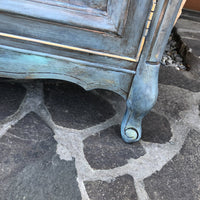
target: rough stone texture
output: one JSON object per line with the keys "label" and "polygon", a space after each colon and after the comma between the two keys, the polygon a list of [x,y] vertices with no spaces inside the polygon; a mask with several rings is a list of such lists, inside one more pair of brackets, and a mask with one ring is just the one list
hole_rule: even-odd
{"label": "rough stone texture", "polygon": [[[0,82],[0,116],[0,120],[2,120],[16,112],[25,95],[26,91],[20,84],[14,83]],[[1,82],[1,78],[0,80]]]}
{"label": "rough stone texture", "polygon": [[105,130],[94,136],[91,136],[84,140],[84,152],[87,160],[92,168],[97,169],[108,169],[118,167],[126,164],[128,160],[128,159],[132,158],[136,159],[144,155],[145,154],[145,150],[144,149],[139,142],[137,143],[131,144],[127,144],[122,141],[120,133],[120,127],[118,124],[117,126],[113,126]]}
{"label": "rough stone texture", "polygon": [[70,128],[78,129],[82,129],[100,123],[113,116],[115,112],[111,105],[106,101],[95,95],[91,92],[86,91],[80,87],[71,83],[64,82],[57,85],[51,84],[53,85],[45,85],[44,89],[45,97],[45,102],[52,116],[54,122],[59,125]]}
{"label": "rough stone texture", "polygon": [[200,133],[195,131],[191,131],[186,141],[179,154],[173,158],[173,159],[162,168],[162,170],[154,174],[150,177],[144,180],[145,186],[146,184],[146,189],[151,199],[152,200],[199,200],[200,198],[200,147],[199,143],[200,139]]}
{"label": "rough stone texture", "polygon": [[176,28],[176,32],[178,36],[179,40],[179,50],[180,54],[184,57],[184,61],[188,68],[189,68],[195,79],[199,79],[200,75],[200,47],[199,49],[200,43],[200,33],[199,35],[200,29],[200,23],[199,18],[200,20],[200,16],[199,12],[195,12],[189,11],[188,14],[182,16],[185,18],[181,18],[177,21]]}
{"label": "rough stone texture", "polygon": [[177,30],[177,32],[181,37],[184,42],[193,50],[193,54],[197,55],[195,56],[200,56],[200,51],[199,47],[200,45],[200,36],[199,32],[200,22],[192,20],[186,19],[184,19],[180,18],[177,22],[176,26]]}
{"label": "rough stone texture", "polygon": [[170,125],[168,121],[164,116],[157,114],[153,112],[151,112],[143,119],[142,126],[142,140],[150,142],[163,143],[168,142],[170,139],[172,135]]}
{"label": "rough stone texture", "polygon": [[[184,42],[193,49],[194,52],[193,53],[198,56],[200,56],[200,51],[199,47],[200,43],[199,39],[200,41],[199,31],[198,33],[194,34],[196,33],[190,33],[190,37],[195,38],[193,39],[188,39],[187,36],[188,38],[188,33],[183,33],[181,34]],[[200,27],[200,22],[199,25]]]}
{"label": "rough stone texture", "polygon": [[132,177],[128,175],[123,175],[125,176],[117,177],[115,180],[110,183],[105,182],[101,181],[89,182],[85,182],[86,189],[91,200],[137,200],[137,195],[134,186],[134,181]]}
{"label": "rough stone texture", "polygon": [[183,9],[182,12],[181,17],[182,19],[186,19],[197,22],[200,22],[199,13],[200,12],[188,9]]}
{"label": "rough stone texture", "polygon": [[187,73],[191,73],[189,72],[185,72],[177,70],[174,68],[165,67],[161,66],[159,76],[159,83],[167,85],[171,85],[185,89],[189,90],[193,92],[200,92],[200,81],[188,79],[184,74]]}
{"label": "rough stone texture", "polygon": [[14,126],[8,130],[6,134],[0,140],[0,152],[1,150],[0,159],[0,200],[43,200],[45,199],[52,200],[81,199],[80,194],[76,180],[76,172],[74,162],[61,161],[56,153],[56,142],[53,137],[53,133],[51,130],[36,114],[30,113],[22,119]]}
{"label": "rough stone texture", "polygon": [[180,113],[183,111],[188,109],[189,107],[188,97],[191,95],[184,90],[179,89],[181,88],[171,86],[167,86],[159,85],[159,90],[158,99],[154,107],[154,111],[155,110],[160,114],[164,116],[167,116],[169,121],[169,118],[174,121],[177,120],[181,119]]}

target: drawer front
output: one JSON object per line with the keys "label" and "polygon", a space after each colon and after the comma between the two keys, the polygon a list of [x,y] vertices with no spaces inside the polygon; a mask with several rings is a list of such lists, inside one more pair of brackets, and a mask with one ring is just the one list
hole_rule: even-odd
{"label": "drawer front", "polygon": [[126,60],[132,62],[137,62],[144,42],[144,36],[146,33],[152,17],[155,6],[155,0],[81,0],[5,0],[0,0],[0,22],[1,41],[5,42],[5,38],[9,40],[9,43],[21,41],[22,46],[27,43],[31,46],[30,43],[34,45],[39,45],[38,50],[47,48],[47,46],[53,48],[61,48],[67,52],[80,53],[80,52],[92,55],[104,56],[116,59]]}

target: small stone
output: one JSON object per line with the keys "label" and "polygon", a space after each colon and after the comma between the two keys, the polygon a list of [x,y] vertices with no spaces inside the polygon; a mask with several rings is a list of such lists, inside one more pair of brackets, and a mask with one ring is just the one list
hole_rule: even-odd
{"label": "small stone", "polygon": [[174,62],[172,60],[168,59],[166,62],[167,65],[170,65]]}
{"label": "small stone", "polygon": [[187,70],[187,68],[182,64],[180,64],[179,67],[181,70]]}
{"label": "small stone", "polygon": [[179,56],[176,56],[175,59],[177,62],[182,62],[183,60],[184,59]]}
{"label": "small stone", "polygon": [[168,51],[167,54],[169,56],[173,55],[172,54],[171,51]]}
{"label": "small stone", "polygon": [[165,51],[170,51],[171,47],[170,49],[170,44],[167,44]]}
{"label": "small stone", "polygon": [[170,45],[175,47],[176,45],[176,41],[172,41],[171,43],[172,44]]}

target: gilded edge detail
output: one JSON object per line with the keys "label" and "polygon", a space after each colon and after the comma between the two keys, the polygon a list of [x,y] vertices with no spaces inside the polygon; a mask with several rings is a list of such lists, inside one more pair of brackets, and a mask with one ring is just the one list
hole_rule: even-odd
{"label": "gilded edge detail", "polygon": [[148,19],[146,23],[145,30],[144,28],[143,34],[139,47],[138,52],[136,57],[136,61],[138,61],[141,54],[142,50],[144,46],[145,40],[149,30],[152,20],[156,6],[156,0],[153,0],[151,10],[149,14]]}
{"label": "gilded edge detail", "polygon": [[145,40],[148,33],[153,16],[156,6],[156,0],[153,0],[151,10],[148,17],[145,28],[143,32],[143,35],[140,42],[137,54],[136,59],[129,57],[112,54],[98,51],[86,49],[84,48],[76,47],[68,45],[65,45],[53,42],[43,40],[32,38],[21,36],[16,35],[7,33],[0,32],[0,36],[5,37],[12,38],[14,39],[27,41],[37,43],[46,45],[53,46],[57,47],[71,50],[76,51],[93,54],[96,55],[119,59],[134,62],[138,62],[140,56],[143,48],[144,46]]}

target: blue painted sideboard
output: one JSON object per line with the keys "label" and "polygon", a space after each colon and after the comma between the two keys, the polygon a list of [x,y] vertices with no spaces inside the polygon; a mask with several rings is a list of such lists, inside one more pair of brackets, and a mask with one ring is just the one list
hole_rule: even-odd
{"label": "blue painted sideboard", "polygon": [[88,90],[99,88],[111,90],[122,96],[127,101],[127,109],[122,122],[121,129],[122,138],[127,142],[131,142],[138,141],[141,136],[141,124],[143,118],[153,106],[156,102],[158,91],[158,77],[160,61],[168,38],[183,0],[16,0],[0,0],[0,77],[20,79],[59,79],[69,81],[77,84]]}

